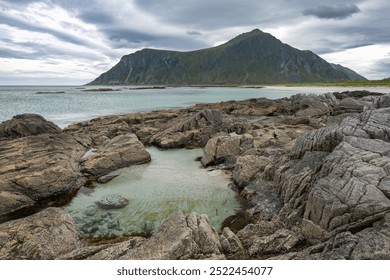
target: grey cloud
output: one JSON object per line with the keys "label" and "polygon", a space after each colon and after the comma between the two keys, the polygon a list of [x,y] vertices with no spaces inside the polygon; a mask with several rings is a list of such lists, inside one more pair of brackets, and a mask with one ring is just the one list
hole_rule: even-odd
{"label": "grey cloud", "polygon": [[100,24],[111,24],[115,22],[114,18],[111,16],[101,11],[95,9],[93,10],[83,11],[77,16],[85,22],[89,23]]}
{"label": "grey cloud", "polygon": [[[267,10],[272,8],[274,4],[270,3],[266,5],[257,0],[242,1],[238,3],[234,0],[228,0],[202,1],[194,0],[182,1],[179,6],[176,0],[171,0],[161,1],[155,0],[134,0],[139,8],[146,12],[151,13],[156,17],[165,22],[176,24],[185,24],[193,28],[211,30],[221,28],[226,28],[234,26],[243,26],[252,25],[264,20],[267,14]],[[279,9],[275,9],[275,14]]]}
{"label": "grey cloud", "polygon": [[165,35],[160,35],[145,33],[140,31],[117,27],[106,27],[101,29],[105,34],[110,41],[110,43],[113,47],[120,48],[143,48],[147,47],[162,48],[160,47],[167,48],[178,50],[192,50],[201,48],[208,47],[208,45],[201,41],[195,39],[189,39],[183,36]]}
{"label": "grey cloud", "polygon": [[321,19],[334,19],[341,20],[353,15],[353,14],[361,12],[361,11],[358,6],[354,5],[355,4],[347,5],[346,4],[342,5],[328,6],[324,5],[320,6],[306,9],[302,11],[303,15],[309,15],[317,17]]}
{"label": "grey cloud", "polygon": [[202,35],[202,33],[198,31],[190,30],[185,32],[187,33],[185,34],[193,36]]}
{"label": "grey cloud", "polygon": [[52,35],[63,41],[68,42],[75,44],[82,45],[88,45],[86,42],[79,38],[70,35],[66,33],[50,29],[50,27],[42,27],[31,24],[11,18],[5,15],[0,15],[0,21],[4,24],[29,31],[36,32],[47,33]]}

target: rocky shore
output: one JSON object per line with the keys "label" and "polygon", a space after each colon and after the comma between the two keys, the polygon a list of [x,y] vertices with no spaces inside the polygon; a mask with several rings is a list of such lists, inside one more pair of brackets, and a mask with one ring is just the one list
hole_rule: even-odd
{"label": "rocky shore", "polygon": [[[31,114],[20,115],[0,124],[0,259],[386,259],[390,258],[390,95],[363,91],[330,93],[322,95],[295,95],[289,98],[270,100],[265,98],[196,105],[188,108],[156,111],[103,117],[71,125],[63,130],[40,116]],[[131,165],[145,163],[151,160],[146,148],[149,144],[163,148],[203,148],[204,153],[201,162],[203,166],[231,170],[232,180],[250,207],[225,220],[223,232],[218,233],[210,226],[207,215],[175,213],[151,236],[129,236],[92,244],[82,239],[71,217],[59,207],[71,200],[79,189],[96,181],[107,182],[118,174],[112,172]],[[108,209],[124,207],[128,202],[125,198],[109,196],[96,206]]]}

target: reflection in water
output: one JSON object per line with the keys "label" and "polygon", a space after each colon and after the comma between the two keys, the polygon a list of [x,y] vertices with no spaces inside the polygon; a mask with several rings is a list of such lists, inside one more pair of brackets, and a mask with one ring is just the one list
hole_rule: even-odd
{"label": "reflection in water", "polygon": [[[76,197],[65,208],[72,216],[84,236],[106,236],[145,232],[156,230],[167,217],[174,212],[180,210],[186,213],[195,212],[208,215],[211,223],[216,230],[220,230],[220,225],[225,218],[235,213],[240,207],[239,199],[237,193],[228,186],[228,176],[219,170],[208,171],[200,167],[200,163],[193,160],[203,152],[199,149],[193,150],[178,149],[163,151],[153,148],[149,148],[152,158],[152,163],[127,168],[120,170],[121,175],[106,184],[96,184],[93,192],[87,192],[82,188]],[[129,203],[121,209],[102,209],[97,206],[96,202],[113,194],[117,195],[118,199],[127,199]]]}

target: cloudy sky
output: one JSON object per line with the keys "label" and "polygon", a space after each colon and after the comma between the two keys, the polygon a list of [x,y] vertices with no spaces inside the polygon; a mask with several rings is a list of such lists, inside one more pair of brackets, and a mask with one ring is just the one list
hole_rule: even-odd
{"label": "cloudy sky", "polygon": [[329,62],[341,64],[370,79],[380,79],[390,77],[390,18],[388,14],[390,7],[390,0],[354,0],[348,1],[324,0],[304,0],[300,1],[284,0],[144,0],[40,0],[0,0],[0,84],[83,84],[90,81],[116,64],[122,56],[146,47],[186,51],[214,46],[223,43],[240,34],[257,28],[273,35],[285,43],[303,50],[311,50]]}

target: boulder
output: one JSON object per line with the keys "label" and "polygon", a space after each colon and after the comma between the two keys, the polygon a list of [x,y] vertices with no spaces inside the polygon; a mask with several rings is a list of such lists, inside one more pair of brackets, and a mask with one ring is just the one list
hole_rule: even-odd
{"label": "boulder", "polygon": [[0,139],[12,139],[41,134],[46,133],[56,134],[61,133],[61,129],[56,125],[52,122],[48,121],[40,115],[34,114],[24,114],[15,116],[10,120],[8,120],[0,124]]}
{"label": "boulder", "polygon": [[294,112],[296,117],[303,117],[312,118],[324,116],[331,114],[332,109],[328,103],[332,103],[334,99],[330,98],[323,98],[323,101],[320,96],[314,94],[310,95],[297,94],[289,98],[292,102],[290,110]]}
{"label": "boulder", "polygon": [[121,196],[122,195],[114,194],[104,196],[101,200],[95,202],[100,208],[105,209],[118,209],[126,207],[129,203],[129,201],[128,199]]}
{"label": "boulder", "polygon": [[44,260],[55,259],[64,254],[68,253],[81,247],[81,244],[77,230],[70,215],[58,208],[48,208],[40,212],[25,218],[7,222],[0,224],[0,259],[5,260],[16,260],[20,259],[31,260]]}
{"label": "boulder", "polygon": [[235,167],[233,171],[233,180],[238,186],[243,187],[249,184],[249,183],[256,174],[265,170],[266,167],[272,164],[271,160],[267,157],[252,155],[245,155],[237,157]]}
{"label": "boulder", "polygon": [[196,143],[200,145],[210,137],[209,135],[214,133],[223,122],[223,113],[221,110],[211,109],[204,109],[202,111],[179,118],[171,123],[170,126],[162,131],[155,134],[150,138],[150,143],[161,147],[172,148],[184,147]]}
{"label": "boulder", "polygon": [[85,147],[80,144],[73,136],[64,133],[58,134],[50,134],[47,133],[38,135],[25,137],[12,140],[1,141],[0,158],[0,222],[5,221],[29,214],[45,206],[60,204],[69,199],[76,193],[79,188],[85,184],[86,179],[79,170],[79,162],[85,151]]}
{"label": "boulder", "polygon": [[222,249],[225,255],[226,255],[230,258],[237,259],[244,259],[246,256],[246,252],[241,242],[237,236],[227,227],[225,227],[222,232],[220,236],[220,241]]}
{"label": "boulder", "polygon": [[373,104],[371,104],[367,102],[350,98],[345,98],[339,102],[338,109],[340,113],[352,113],[361,112],[365,109],[363,108],[372,109]]}
{"label": "boulder", "polygon": [[105,175],[115,170],[132,165],[145,163],[150,161],[151,159],[150,155],[142,144],[134,134],[126,134],[117,136],[112,139],[104,146],[93,151],[86,157],[84,157],[81,166],[81,170],[88,175],[98,177]]}
{"label": "boulder", "polygon": [[232,158],[240,154],[240,136],[219,136],[209,140],[203,150],[203,155],[201,161],[202,164],[206,166],[214,163],[218,163],[223,161],[229,158]]}

